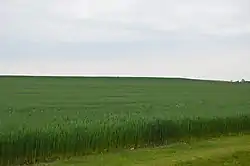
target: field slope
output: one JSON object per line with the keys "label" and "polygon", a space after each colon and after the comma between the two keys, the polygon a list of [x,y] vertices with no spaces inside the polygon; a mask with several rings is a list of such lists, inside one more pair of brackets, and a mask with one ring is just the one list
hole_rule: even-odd
{"label": "field slope", "polygon": [[181,79],[145,78],[97,78],[51,77],[0,77],[0,165],[5,165],[11,163],[32,163],[36,161],[58,156],[65,158],[69,156],[79,156],[107,151],[112,151],[118,149],[125,149],[163,145],[196,137],[207,137],[232,133],[250,132],[250,84],[237,84],[226,82],[204,81]]}

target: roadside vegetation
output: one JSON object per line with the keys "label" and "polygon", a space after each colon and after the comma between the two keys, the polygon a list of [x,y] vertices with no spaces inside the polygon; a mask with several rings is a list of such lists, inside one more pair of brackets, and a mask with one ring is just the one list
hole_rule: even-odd
{"label": "roadside vegetation", "polygon": [[136,150],[127,150],[121,151],[114,153],[109,153],[96,155],[92,155],[84,157],[74,157],[69,159],[61,160],[50,163],[41,163],[41,166],[47,164],[50,166],[72,166],[70,165],[79,166],[145,166],[225,166],[249,166],[250,162],[250,135],[238,135],[234,136],[220,137],[203,140],[194,140],[190,142],[183,142],[160,147],[140,149]]}

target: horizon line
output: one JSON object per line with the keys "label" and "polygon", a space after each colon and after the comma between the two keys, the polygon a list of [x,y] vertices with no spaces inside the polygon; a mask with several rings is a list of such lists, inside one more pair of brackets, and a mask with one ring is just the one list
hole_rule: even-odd
{"label": "horizon line", "polygon": [[0,77],[52,77],[69,78],[147,78],[164,79],[179,79],[192,80],[209,81],[213,81],[228,82],[241,81],[239,80],[230,80],[220,79],[198,78],[192,77],[174,76],[144,76],[126,75],[68,75],[48,74],[42,74],[44,75],[38,74],[39,75],[35,74],[0,74]]}

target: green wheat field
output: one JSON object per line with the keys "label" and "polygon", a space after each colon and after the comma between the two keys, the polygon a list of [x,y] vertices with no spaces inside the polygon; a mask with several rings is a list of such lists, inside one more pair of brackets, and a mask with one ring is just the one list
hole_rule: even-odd
{"label": "green wheat field", "polygon": [[142,147],[156,146],[194,137],[204,137],[225,134],[246,132],[250,131],[250,84],[213,81],[203,81],[183,79],[157,78],[115,78],[67,77],[16,77],[0,76],[0,165],[7,165],[25,163],[30,163],[55,157],[79,156],[110,151],[116,149],[126,149]]}

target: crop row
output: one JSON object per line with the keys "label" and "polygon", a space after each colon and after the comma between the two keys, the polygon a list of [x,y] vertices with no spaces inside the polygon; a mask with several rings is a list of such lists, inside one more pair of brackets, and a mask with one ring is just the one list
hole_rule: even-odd
{"label": "crop row", "polygon": [[70,156],[78,156],[108,151],[119,148],[124,149],[167,144],[173,142],[181,140],[187,140],[193,137],[204,137],[224,134],[245,132],[250,131],[250,116],[246,115],[238,115],[240,116],[230,117],[199,118],[174,120],[158,119],[142,119],[120,120],[118,119],[114,121],[107,120],[99,123],[100,124],[89,124],[79,121],[62,124],[51,124],[46,127],[34,130],[32,130],[27,127],[7,132],[0,133],[0,165],[24,164],[47,160],[51,158],[59,157],[62,158]]}

